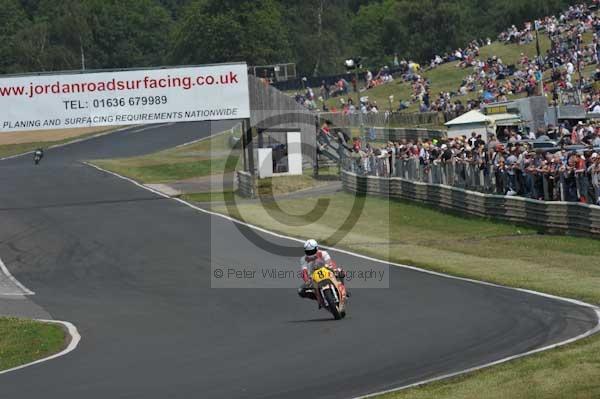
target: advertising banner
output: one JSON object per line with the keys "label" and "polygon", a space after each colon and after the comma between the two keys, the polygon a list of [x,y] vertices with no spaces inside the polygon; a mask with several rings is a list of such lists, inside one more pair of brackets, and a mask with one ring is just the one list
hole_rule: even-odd
{"label": "advertising banner", "polygon": [[243,64],[224,64],[211,66],[108,72],[12,77],[0,78],[0,132],[120,125],[250,118],[247,66]]}

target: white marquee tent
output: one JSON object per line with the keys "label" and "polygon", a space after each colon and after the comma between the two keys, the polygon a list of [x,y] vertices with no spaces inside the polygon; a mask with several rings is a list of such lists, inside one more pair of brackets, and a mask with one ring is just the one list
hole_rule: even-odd
{"label": "white marquee tent", "polygon": [[518,115],[505,113],[489,115],[485,115],[477,110],[472,110],[444,124],[448,127],[448,138],[458,137],[464,135],[470,138],[472,131],[477,134],[481,134],[485,141],[489,138],[486,135],[495,133],[496,127],[499,126],[503,126],[518,125],[521,121]]}

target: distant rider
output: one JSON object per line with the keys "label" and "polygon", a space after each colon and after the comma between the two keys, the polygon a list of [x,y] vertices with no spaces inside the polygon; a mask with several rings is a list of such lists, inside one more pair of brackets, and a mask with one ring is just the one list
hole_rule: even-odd
{"label": "distant rider", "polygon": [[[304,244],[305,255],[300,259],[303,281],[304,279],[304,284],[300,287],[298,292],[299,296],[316,300],[317,298],[311,293],[306,293],[307,289],[312,288],[310,276],[315,269],[324,265],[328,267],[336,276],[343,286],[344,284],[345,273],[341,267],[338,267],[327,251],[319,249],[317,241],[313,239],[309,239]],[[346,296],[350,296],[349,292],[346,289]]]}
{"label": "distant rider", "polygon": [[44,156],[44,152],[42,148],[38,148],[34,153],[34,159],[36,162],[36,163],[40,161],[43,157]]}

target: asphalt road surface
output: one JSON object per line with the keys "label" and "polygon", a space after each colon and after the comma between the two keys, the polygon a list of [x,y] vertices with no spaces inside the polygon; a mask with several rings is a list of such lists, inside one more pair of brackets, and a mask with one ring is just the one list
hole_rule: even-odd
{"label": "asphalt road surface", "polygon": [[[0,376],[0,398],[38,399],[199,398],[346,398],[395,387],[494,361],[576,336],[594,327],[598,321],[592,310],[554,299],[391,267],[389,289],[354,289],[346,320],[335,322],[313,302],[298,298],[294,289],[210,289],[211,265],[284,265],[295,268],[302,249],[299,243],[263,235],[270,242],[295,249],[293,255],[274,255],[254,245],[229,220],[204,214],[172,200],[162,198],[121,179],[81,164],[81,160],[142,154],[177,145],[211,133],[210,123],[167,125],[144,131],[130,130],[49,151],[39,167],[35,167],[30,156],[0,162],[0,257],[18,280],[37,294],[28,298],[0,297],[0,313],[54,318],[74,322],[83,337],[79,347],[67,356]],[[332,253],[340,264],[385,270],[385,266],[348,255]]]}

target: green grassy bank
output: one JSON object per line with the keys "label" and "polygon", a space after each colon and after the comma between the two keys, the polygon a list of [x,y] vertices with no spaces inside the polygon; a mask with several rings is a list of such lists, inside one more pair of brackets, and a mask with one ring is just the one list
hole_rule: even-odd
{"label": "green grassy bank", "polygon": [[66,335],[64,330],[60,325],[44,323],[40,322],[13,318],[0,318],[0,371],[8,369],[47,357],[58,352],[64,348],[66,344],[65,340]]}
{"label": "green grassy bank", "polygon": [[241,151],[237,149],[232,149],[229,142],[231,134],[221,134],[210,139],[201,141],[181,147],[162,151],[138,157],[116,159],[96,160],[91,162],[101,167],[132,178],[143,183],[164,183],[192,178],[234,172],[240,161]]}

